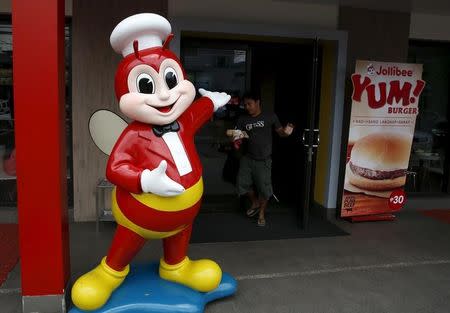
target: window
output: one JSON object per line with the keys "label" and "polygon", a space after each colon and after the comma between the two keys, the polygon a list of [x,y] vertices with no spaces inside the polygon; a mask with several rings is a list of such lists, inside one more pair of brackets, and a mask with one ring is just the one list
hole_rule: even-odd
{"label": "window", "polygon": [[232,200],[236,199],[233,183],[235,178],[232,171],[225,170],[230,164],[234,164],[233,151],[230,140],[226,135],[226,130],[234,128],[237,117],[244,112],[241,99],[247,87],[248,51],[248,44],[232,40],[221,40],[194,38],[183,36],[181,42],[181,61],[186,72],[188,80],[192,82],[197,90],[201,88],[211,91],[225,92],[231,95],[230,101],[214,113],[213,120],[205,125],[197,134],[195,142],[204,168],[203,175],[205,182],[205,203],[229,203],[228,195]]}
{"label": "window", "polygon": [[[12,31],[11,16],[0,17],[0,206],[17,206],[16,187],[15,145],[14,142],[14,109],[13,86],[13,54]],[[70,21],[66,21],[65,32],[65,55],[66,59],[65,63],[66,87],[66,125],[67,143],[68,185],[69,205],[73,204],[72,171],[72,149],[71,106],[71,32]]]}
{"label": "window", "polygon": [[410,41],[408,62],[423,64],[423,78],[426,82],[426,86],[421,96],[419,104],[419,113],[417,119],[410,160],[410,170],[416,173],[415,186],[409,184],[409,191],[428,193],[444,192],[448,189],[450,155],[449,150],[449,142],[450,88],[450,44],[425,41]]}

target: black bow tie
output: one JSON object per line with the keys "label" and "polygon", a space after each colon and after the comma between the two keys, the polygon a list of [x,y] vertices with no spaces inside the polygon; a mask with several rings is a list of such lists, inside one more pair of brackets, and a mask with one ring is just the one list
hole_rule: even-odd
{"label": "black bow tie", "polygon": [[172,123],[160,126],[153,126],[153,131],[156,136],[159,137],[163,136],[165,133],[170,132],[178,132],[180,128],[178,122],[176,121],[172,122]]}

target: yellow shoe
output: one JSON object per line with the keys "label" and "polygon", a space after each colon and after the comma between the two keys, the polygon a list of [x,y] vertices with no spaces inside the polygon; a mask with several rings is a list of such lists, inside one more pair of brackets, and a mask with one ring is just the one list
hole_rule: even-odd
{"label": "yellow shoe", "polygon": [[179,283],[201,292],[208,292],[217,288],[220,283],[222,276],[222,272],[218,264],[213,261],[205,259],[195,261],[191,261],[187,256],[184,260],[177,264],[173,265],[168,265],[162,258],[160,261],[159,273],[161,278],[171,281]]}
{"label": "yellow shoe", "polygon": [[72,301],[79,309],[86,310],[94,310],[103,306],[109,298],[114,290],[122,283],[129,272],[129,264],[123,271],[117,271],[113,269],[106,264],[106,257],[104,257],[99,265],[94,269],[77,279],[72,289]]}

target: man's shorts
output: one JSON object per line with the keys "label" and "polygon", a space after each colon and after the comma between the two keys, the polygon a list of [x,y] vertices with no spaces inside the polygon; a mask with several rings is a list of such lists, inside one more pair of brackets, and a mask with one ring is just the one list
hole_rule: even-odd
{"label": "man's shorts", "polygon": [[270,158],[263,160],[254,160],[246,156],[243,156],[240,161],[240,165],[237,177],[237,186],[239,195],[245,194],[252,190],[256,189],[258,196],[263,199],[269,199],[273,194],[271,175],[272,160]]}

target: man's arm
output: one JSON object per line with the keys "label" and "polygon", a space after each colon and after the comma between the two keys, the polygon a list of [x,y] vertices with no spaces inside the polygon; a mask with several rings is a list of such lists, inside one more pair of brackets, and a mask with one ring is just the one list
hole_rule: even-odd
{"label": "man's arm", "polygon": [[281,137],[287,137],[291,135],[293,130],[294,126],[293,124],[289,123],[284,127],[283,128],[276,114],[273,114],[272,119],[273,117],[273,119],[272,123],[276,133]]}
{"label": "man's arm", "polygon": [[281,126],[275,129],[276,133],[281,137],[287,137],[291,135],[294,127],[294,125],[290,123],[288,123],[285,127],[281,127]]}

